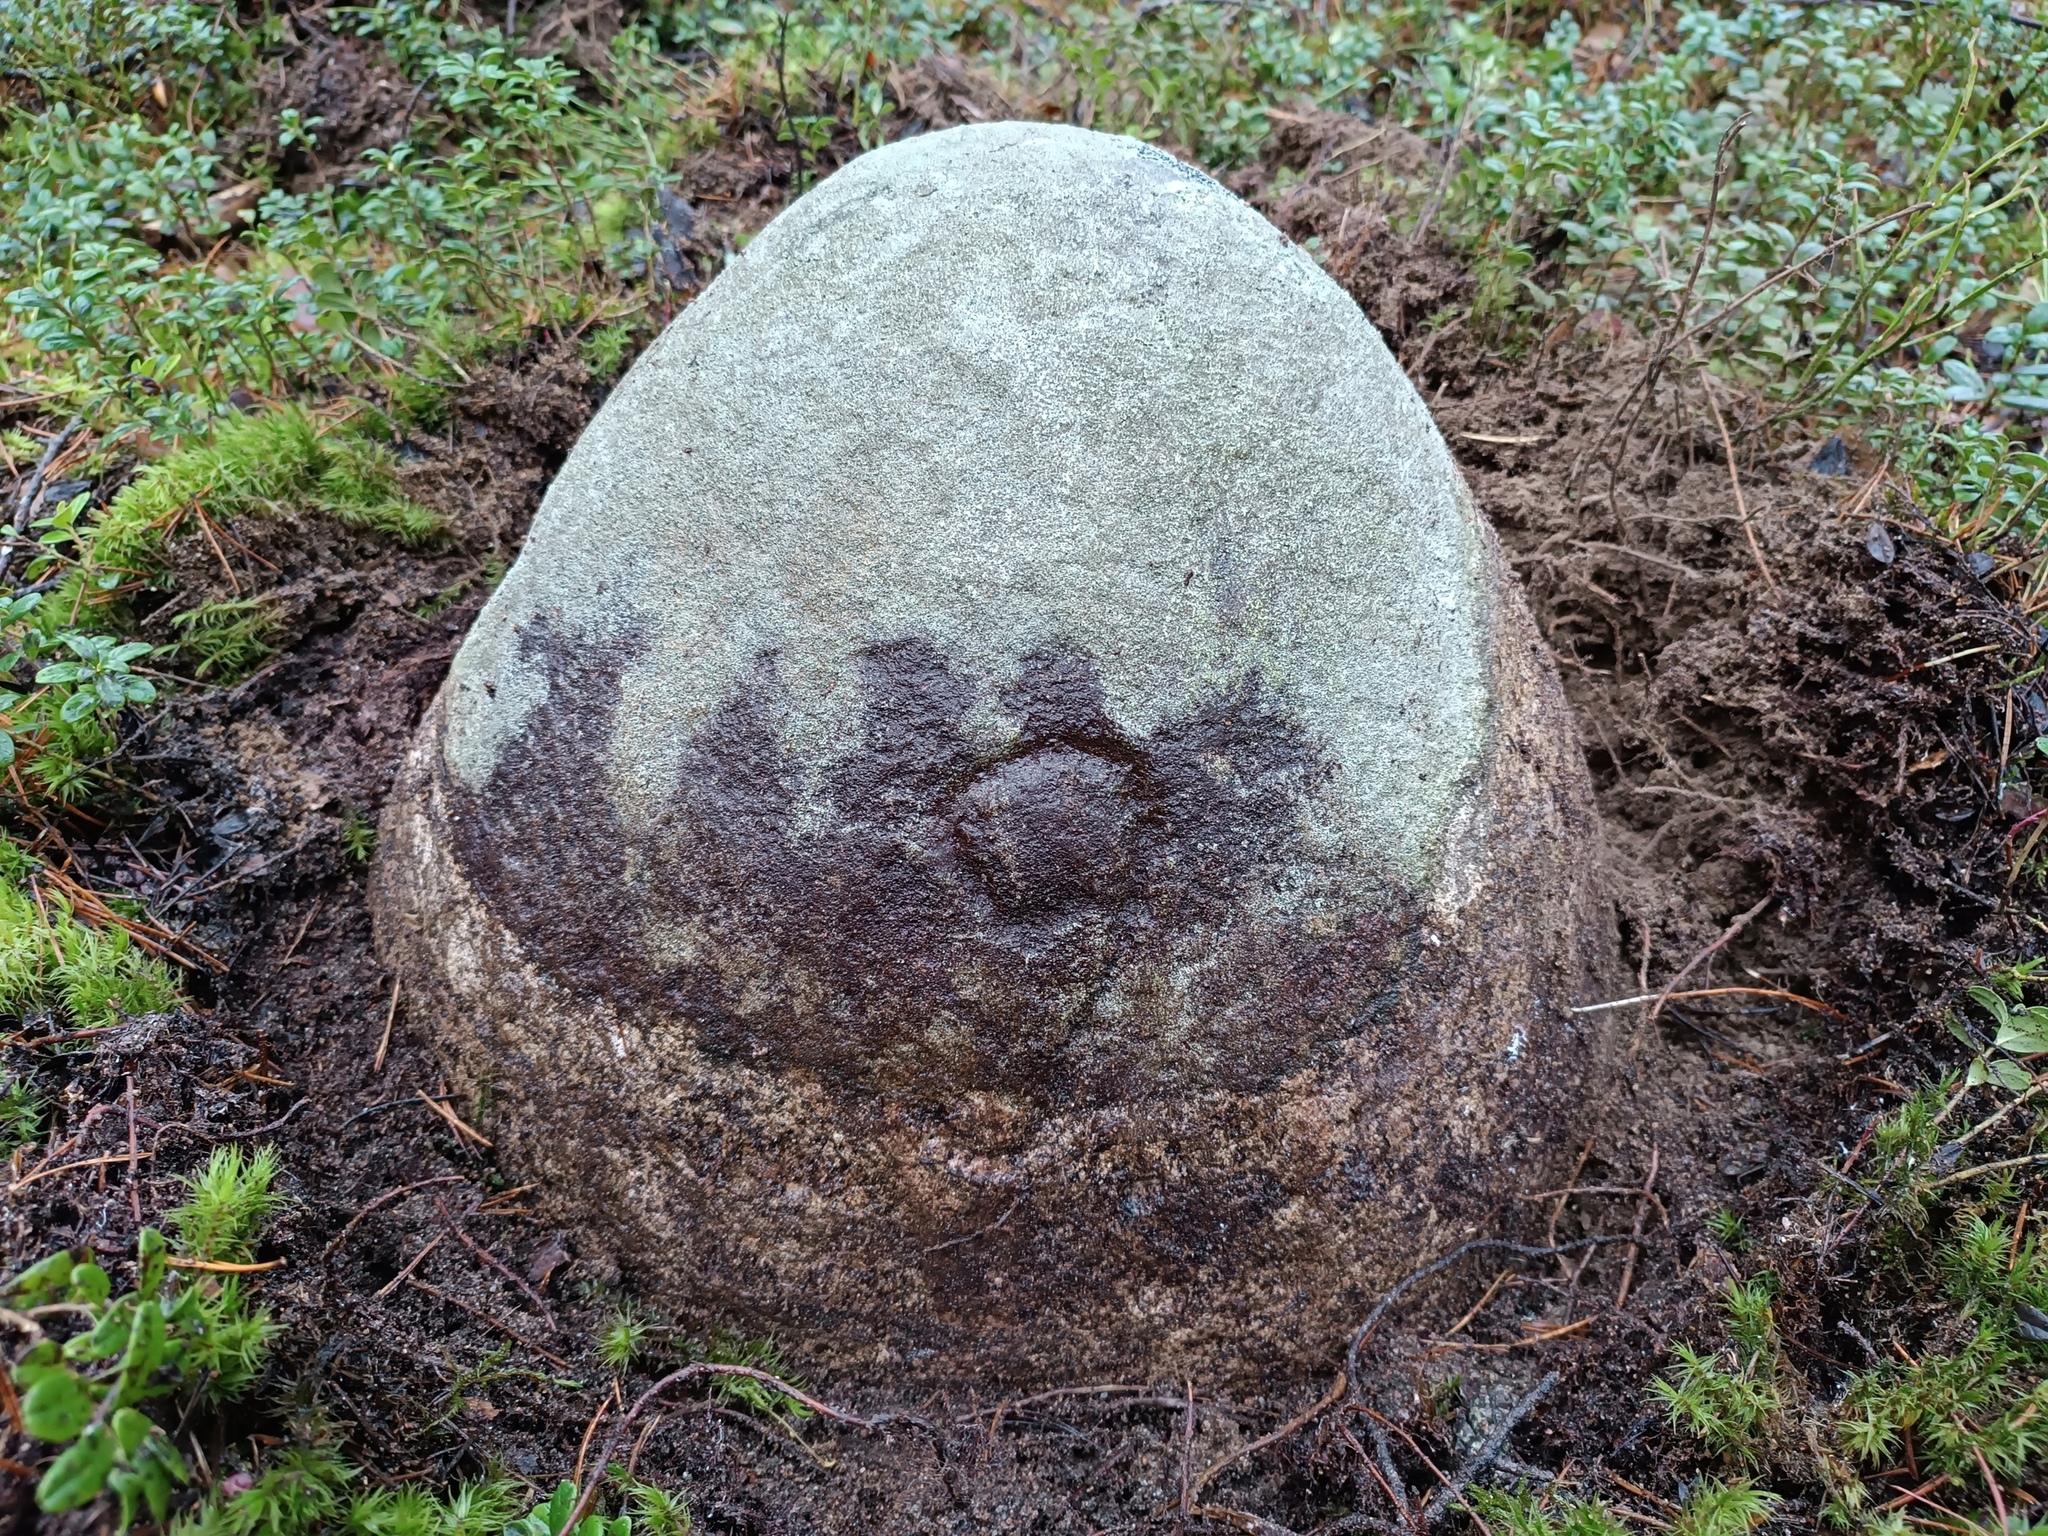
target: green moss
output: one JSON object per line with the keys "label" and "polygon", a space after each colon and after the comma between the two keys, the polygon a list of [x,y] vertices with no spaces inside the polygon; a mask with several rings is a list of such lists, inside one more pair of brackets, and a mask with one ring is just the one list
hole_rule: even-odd
{"label": "green moss", "polygon": [[35,1141],[40,1134],[46,1103],[32,1084],[13,1077],[0,1078],[0,1158],[9,1157],[18,1146]]}
{"label": "green moss", "polygon": [[1576,1500],[1553,1491],[1542,1496],[1523,1488],[1509,1494],[1475,1486],[1467,1495],[1473,1508],[1497,1536],[1623,1536],[1627,1529],[1601,1502]]}
{"label": "green moss", "polygon": [[248,1156],[237,1146],[216,1147],[204,1168],[185,1179],[188,1200],[166,1218],[184,1253],[193,1258],[213,1262],[248,1262],[264,1226],[280,1211],[285,1200],[272,1188],[280,1166],[276,1148],[267,1146]]}
{"label": "green moss", "polygon": [[579,356],[594,377],[603,382],[610,382],[623,372],[633,347],[635,328],[627,323],[621,322],[596,329],[579,344]]}
{"label": "green moss", "polygon": [[313,487],[312,503],[345,526],[392,535],[411,548],[430,544],[445,534],[445,524],[437,514],[397,493],[396,458],[388,447],[362,438],[336,436],[323,442],[324,458]]}
{"label": "green moss", "polygon": [[235,678],[275,652],[270,642],[281,621],[275,603],[258,596],[209,603],[174,616],[171,623],[181,637],[175,651],[191,659],[195,676],[201,679],[227,680]]}
{"label": "green moss", "polygon": [[266,414],[228,417],[216,426],[210,441],[186,445],[145,468],[116,496],[90,536],[89,566],[99,572],[132,577],[152,574],[165,538],[197,506],[217,522],[238,515],[266,512],[307,495],[322,463],[320,435],[311,416],[297,406]]}
{"label": "green moss", "polygon": [[344,427],[321,423],[298,405],[267,413],[226,418],[217,425],[209,441],[186,446],[144,469],[114,500],[89,536],[85,577],[146,578],[154,574],[165,539],[197,508],[217,522],[237,516],[265,516],[299,504],[327,514],[346,526],[388,533],[413,546],[440,537],[444,525],[437,515],[403,497],[397,489],[396,462],[389,450]]}
{"label": "green moss", "polygon": [[80,1028],[112,1026],[127,1018],[173,1010],[180,1005],[179,987],[168,966],[141,951],[126,930],[115,926],[98,931],[73,922],[63,942],[64,960],[52,970],[51,979],[72,1020]]}
{"label": "green moss", "polygon": [[22,884],[0,879],[0,1010],[16,1013],[60,1003],[74,1028],[98,1028],[119,1023],[124,1018],[172,1010],[182,1001],[178,982],[170,968],[141,949],[126,930],[118,926],[96,929],[79,922],[63,902],[47,892],[40,906]]}

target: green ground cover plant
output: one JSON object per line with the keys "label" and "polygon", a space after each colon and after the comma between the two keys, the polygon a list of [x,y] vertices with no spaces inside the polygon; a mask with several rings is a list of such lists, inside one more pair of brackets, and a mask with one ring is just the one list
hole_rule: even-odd
{"label": "green ground cover plant", "polygon": [[[1948,1074],[1926,1085],[1872,1128],[1869,1164],[1856,1181],[1837,1175],[1846,1217],[1874,1225],[1867,1242],[1889,1262],[1893,1286],[1921,1299],[1934,1324],[1915,1354],[1894,1336],[1891,1358],[1875,1358],[1824,1394],[1805,1384],[1780,1339],[1774,1311],[1776,1277],[1766,1271],[1726,1287],[1721,1300],[1726,1343],[1710,1354],[1680,1342],[1671,1368],[1651,1386],[1674,1427],[1727,1467],[1828,1487],[1822,1519],[1837,1530],[1896,1530],[1912,1526],[1993,1531],[2034,1529],[2030,1522],[2010,1523],[2001,1486],[2018,1487],[2039,1474],[2048,1448],[2048,1246],[2024,1228],[2048,1127],[2037,1102],[2048,1078],[2022,1066],[2019,1082],[1994,1073]],[[1866,1478],[1903,1460],[1922,1478],[1974,1492],[1978,1515],[1945,1505],[1881,1511]],[[2032,1013],[2033,966],[1971,991],[1985,1024],[2003,1030]]]}
{"label": "green ground cover plant", "polygon": [[145,1405],[176,1396],[231,1399],[254,1381],[275,1328],[267,1312],[251,1302],[239,1273],[215,1271],[245,1260],[277,1200],[271,1189],[278,1162],[270,1148],[249,1157],[233,1147],[217,1149],[202,1172],[189,1181],[188,1201],[170,1213],[176,1248],[154,1227],[143,1228],[134,1253],[134,1289],[115,1296],[107,1269],[80,1251],[60,1250],[23,1271],[6,1285],[6,1298],[32,1342],[9,1363],[21,1421],[28,1434],[58,1449],[35,1486],[38,1506],[50,1514],[81,1507],[107,1491],[116,1495],[124,1528],[145,1509],[159,1525],[168,1518],[172,1493],[190,1478],[186,1462]]}
{"label": "green ground cover plant", "polygon": [[23,1015],[48,1008],[54,1033],[103,1029],[129,1018],[168,1011],[179,1005],[181,992],[171,967],[145,950],[128,930],[112,922],[98,927],[81,921],[60,889],[44,887],[47,871],[10,843],[1,862],[15,867],[0,870],[0,1009]]}
{"label": "green ground cover plant", "polygon": [[[159,1422],[169,1406],[174,1422],[189,1415],[190,1400],[231,1401],[246,1391],[260,1369],[276,1327],[237,1274],[214,1272],[247,1261],[281,1200],[272,1186],[279,1164],[272,1148],[251,1155],[221,1147],[188,1183],[188,1201],[168,1213],[174,1239],[145,1227],[136,1246],[134,1290],[113,1297],[109,1273],[95,1261],[62,1249],[7,1282],[4,1299],[35,1338],[11,1363],[10,1379],[27,1433],[59,1449],[36,1483],[37,1505],[48,1514],[78,1509],[106,1492],[115,1496],[123,1529],[145,1513],[160,1526],[169,1519],[173,1495],[192,1480],[192,1469]],[[278,1536],[332,1530],[379,1536],[560,1536],[577,1489],[565,1481],[550,1500],[521,1518],[515,1484],[501,1477],[463,1486],[444,1498],[420,1489],[366,1487],[358,1470],[318,1440],[286,1446],[261,1475],[231,1494],[216,1494],[179,1516],[171,1527],[185,1536]],[[679,1536],[689,1528],[686,1508],[659,1489],[630,1485],[639,1526],[654,1536]],[[631,1536],[636,1519],[587,1517],[577,1536]],[[41,1322],[61,1318],[75,1325],[66,1339],[45,1333]]]}

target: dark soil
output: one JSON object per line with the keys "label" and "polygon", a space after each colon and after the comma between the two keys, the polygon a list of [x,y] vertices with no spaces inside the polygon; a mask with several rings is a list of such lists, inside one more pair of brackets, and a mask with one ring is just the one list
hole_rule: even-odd
{"label": "dark soil", "polygon": [[[1644,1385],[1729,1273],[1774,1266],[1805,1299],[1782,1320],[1798,1360],[1824,1388],[1856,1353],[1840,1329],[1854,1251],[1820,1245],[1817,1159],[1849,1148],[1933,1059],[1934,1021],[1963,984],[2019,950],[2006,890],[2008,830],[2029,806],[1997,795],[2002,744],[2048,730],[2040,693],[2002,689],[2042,640],[1853,448],[1846,476],[1809,471],[1818,441],[1772,450],[1757,406],[1725,393],[1747,524],[1707,399],[1666,385],[1625,442],[1609,425],[1646,363],[1641,340],[1589,326],[1553,333],[1515,360],[1461,316],[1473,284],[1444,251],[1396,238],[1367,176],[1304,178],[1269,193],[1276,172],[1328,154],[1311,120],[1239,187],[1317,251],[1381,326],[1429,400],[1515,565],[1577,709],[1604,819],[1617,930],[1645,992],[1736,986],[1797,994],[1820,1008],[1749,992],[1625,1010],[1625,1078],[1588,1148],[1579,1184],[1657,1193],[1533,1200],[1499,1213],[1501,1235],[1643,1234],[1639,1258],[1615,1248],[1504,1284],[1458,1338],[1498,1346],[1578,1323],[1553,1341],[1511,1349],[1433,1347],[1499,1269],[1477,1258],[1423,1289],[1371,1342],[1366,1397],[1434,1457],[1458,1457],[1548,1368],[1562,1379],[1512,1444],[1521,1462],[1612,1472],[1669,1496],[1687,1455],[1649,1411]],[[186,1015],[142,1020],[69,1056],[9,1054],[59,1091],[49,1149],[79,1159],[128,1149],[130,1080],[141,1171],[102,1166],[19,1189],[7,1209],[10,1266],[69,1242],[129,1254],[137,1219],[176,1202],[176,1175],[230,1138],[278,1143],[294,1204],[263,1252],[288,1261],[262,1288],[285,1326],[267,1379],[244,1415],[193,1430],[216,1473],[261,1461],[264,1435],[317,1420],[374,1478],[450,1481],[496,1468],[550,1487],[647,1374],[616,1387],[592,1346],[618,1300],[616,1282],[522,1212],[518,1170],[494,1164],[489,1104],[441,1101],[438,1069],[374,959],[356,840],[373,823],[402,746],[553,470],[602,395],[569,350],[541,346],[492,369],[461,397],[445,434],[408,444],[407,488],[453,520],[453,544],[419,556],[306,517],[232,523],[243,557],[183,543],[174,558],[182,593],[273,592],[287,618],[280,655],[232,689],[184,691],[139,746],[138,810],[106,827],[79,816],[42,829],[49,856],[183,924],[222,966],[194,973]],[[1277,1402],[1225,1403],[1194,1382],[1036,1401],[887,1404],[885,1391],[853,1394],[852,1407],[909,1407],[928,1421],[873,1434],[775,1422],[714,1398],[669,1412],[637,1447],[638,1473],[687,1492],[701,1526],[716,1531],[1087,1531],[1170,1527],[1188,1474],[1309,1406],[1327,1377]],[[1386,1502],[1364,1457],[1368,1421],[1332,1414],[1187,1495],[1301,1530]],[[699,166],[698,207],[773,213],[788,178],[743,132]],[[943,72],[916,85],[931,117],[995,109]],[[1740,1259],[1716,1248],[1703,1223],[1726,1206],[1759,1238]],[[1397,1438],[1393,1468],[1422,1490],[1429,1474]],[[804,1372],[804,1340],[777,1340],[792,1371]],[[1746,913],[1733,939],[1685,970]]]}

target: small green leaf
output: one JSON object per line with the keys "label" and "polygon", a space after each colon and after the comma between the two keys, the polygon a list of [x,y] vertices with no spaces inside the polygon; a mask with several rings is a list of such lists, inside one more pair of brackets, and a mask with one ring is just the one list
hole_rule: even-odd
{"label": "small green leaf", "polygon": [[1966,1086],[1979,1086],[1990,1082],[2014,1092],[2023,1091],[2031,1084],[2031,1076],[2020,1064],[2006,1059],[1993,1060],[1981,1056],[1973,1060],[1966,1075]]}
{"label": "small green leaf", "polygon": [[109,1484],[120,1497],[122,1528],[132,1525],[136,1514],[135,1504],[138,1497],[146,1504],[157,1524],[161,1526],[168,1517],[172,1481],[185,1482],[185,1469],[165,1438],[159,1434],[133,1469],[117,1469],[109,1476]]}
{"label": "small green leaf", "polygon": [[125,1404],[136,1400],[163,1359],[166,1341],[165,1320],[159,1303],[153,1299],[141,1302],[136,1309],[128,1350],[123,1358],[115,1389],[116,1401]]}
{"label": "small green leaf", "polygon": [[1996,1040],[1998,1047],[2015,1055],[2029,1055],[2048,1051],[2048,1007],[2036,1006],[2013,1012],[2003,1021]]}
{"label": "small green leaf", "polygon": [[70,1250],[62,1250],[38,1262],[22,1272],[7,1286],[7,1290],[25,1305],[38,1305],[52,1298],[69,1285],[75,1261]]}
{"label": "small green leaf", "polygon": [[64,1356],[70,1360],[102,1360],[121,1354],[127,1349],[133,1318],[132,1298],[125,1298],[106,1310],[89,1332],[75,1336],[64,1344]]}
{"label": "small green leaf", "polygon": [[72,695],[65,703],[60,711],[61,718],[67,723],[76,723],[94,711],[95,704],[94,695],[86,690]]}
{"label": "small green leaf", "polygon": [[24,1426],[35,1438],[55,1442],[70,1440],[82,1430],[91,1418],[95,1405],[82,1380],[72,1371],[51,1372],[37,1382],[22,1396],[20,1404]]}
{"label": "small green leaf", "polygon": [[162,1233],[154,1227],[144,1227],[137,1237],[137,1258],[139,1271],[137,1292],[145,1298],[155,1298],[166,1272],[168,1244]]}
{"label": "small green leaf", "polygon": [[106,1301],[111,1289],[110,1279],[105,1271],[93,1261],[75,1266],[70,1276],[69,1300],[93,1307]]}
{"label": "small green leaf", "polygon": [[44,1473],[37,1487],[37,1504],[46,1512],[54,1513],[79,1507],[89,1502],[103,1490],[114,1461],[116,1449],[114,1438],[103,1425],[81,1438],[57,1458]]}
{"label": "small green leaf", "polygon": [[121,1407],[111,1416],[110,1423],[122,1457],[131,1459],[155,1426],[145,1415],[130,1407]]}
{"label": "small green leaf", "polygon": [[61,1346],[55,1341],[46,1338],[31,1347],[14,1367],[13,1378],[18,1389],[24,1391],[47,1375],[69,1370],[62,1362]]}
{"label": "small green leaf", "polygon": [[1973,986],[1968,989],[1968,996],[2002,1025],[2008,1016],[2008,1010],[2005,1000],[1992,990],[1982,986]]}
{"label": "small green leaf", "polygon": [[562,1480],[554,1492],[546,1509],[547,1528],[551,1536],[562,1536],[576,1502],[577,1492],[575,1484],[567,1480]]}

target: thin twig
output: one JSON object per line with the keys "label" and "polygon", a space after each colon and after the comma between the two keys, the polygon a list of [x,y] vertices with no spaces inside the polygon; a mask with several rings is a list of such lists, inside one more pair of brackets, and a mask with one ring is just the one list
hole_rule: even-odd
{"label": "thin twig", "polygon": [[1580,1014],[1606,1011],[1653,1001],[1669,1002],[1729,995],[1759,996],[1783,1000],[1841,1019],[1847,1019],[1840,1011],[1814,999],[1779,989],[1747,987],[1721,987],[1654,994],[1645,993],[1621,999],[1570,1008],[1569,1013]]}
{"label": "thin twig", "polygon": [[780,14],[777,31],[775,60],[778,97],[785,129],[790,135],[794,159],[794,189],[800,195],[803,190],[805,166],[801,135],[795,127],[788,96],[785,69],[787,32],[793,14],[784,9]]}
{"label": "thin twig", "polygon": [[[1637,1204],[1631,1236],[1635,1240],[1641,1238],[1647,1200],[1655,1200],[1653,1189],[1660,1162],[1660,1149],[1653,1143],[1650,1163]],[[1633,1240],[1628,1248],[1615,1302],[1617,1312],[1625,1306],[1634,1275],[1639,1249],[1639,1243]]]}
{"label": "thin twig", "polygon": [[237,1263],[222,1261],[208,1261],[171,1257],[164,1261],[169,1268],[215,1273],[234,1274],[248,1274],[264,1272],[286,1266],[288,1260],[283,1258],[253,1263]]}
{"label": "thin twig", "polygon": [[[877,1431],[892,1422],[908,1422],[938,1434],[936,1428],[915,1415],[894,1413],[865,1418],[830,1405],[770,1373],[748,1366],[696,1362],[669,1373],[646,1389],[623,1416],[615,1421],[595,1464],[599,1468],[609,1467],[620,1439],[636,1424],[643,1413],[671,1388],[704,1376],[742,1377],[758,1381],[825,1418],[867,1431]],[[574,1529],[594,1504],[603,1478],[596,1478],[582,1490],[563,1529]]]}
{"label": "thin twig", "polygon": [[294,955],[324,903],[324,896],[315,901],[287,949],[277,963],[281,966]]}
{"label": "thin twig", "polygon": [[1671,1000],[1677,987],[1692,971],[1740,934],[1750,921],[1763,911],[1777,895],[1774,889],[1749,909],[1738,916],[1720,936],[1690,959],[1673,977],[1650,1010],[1648,1020],[1653,1023],[1659,1016],[1665,1004]]}
{"label": "thin twig", "polygon": [[1762,279],[1738,297],[1705,319],[1695,322],[1681,340],[1689,342],[1714,329],[1762,292],[1802,273],[1846,245],[1889,223],[1933,208],[1935,204],[1923,201],[1875,218],[1848,234],[1838,238],[1802,260],[1782,267]]}
{"label": "thin twig", "polygon": [[602,1400],[586,1427],[580,1445],[571,1482],[580,1487],[583,1482],[583,1474],[590,1442],[599,1424],[612,1408],[612,1400],[607,1397]]}
{"label": "thin twig", "polygon": [[1343,1395],[1348,1383],[1348,1377],[1340,1371],[1329,1391],[1311,1407],[1279,1428],[1239,1449],[1216,1459],[1194,1478],[1187,1491],[1187,1497],[1197,1496],[1211,1480],[1225,1469],[1290,1436],[1328,1409]]}
{"label": "thin twig", "polygon": [[413,1276],[405,1282],[413,1288],[422,1291],[462,1310],[489,1326],[501,1332],[561,1369],[570,1369],[570,1362],[548,1350],[484,1311]]}
{"label": "thin twig", "polygon": [[117,1153],[94,1157],[35,1171],[8,1186],[6,1193],[11,1196],[29,1185],[46,1178],[88,1167],[102,1167],[116,1163],[131,1163],[134,1158],[154,1156],[149,1152],[134,1153]]}
{"label": "thin twig", "polygon": [[1523,1258],[1547,1258],[1632,1241],[1628,1236],[1603,1235],[1578,1239],[1569,1243],[1550,1246],[1525,1245],[1502,1239],[1475,1239],[1460,1245],[1439,1259],[1412,1273],[1392,1287],[1373,1308],[1348,1342],[1345,1358],[1345,1371],[1352,1381],[1354,1393],[1358,1382],[1360,1353],[1392,1306],[1411,1289],[1451,1267],[1468,1254],[1485,1251],[1510,1253]]}
{"label": "thin twig", "polygon": [[1468,1326],[1495,1296],[1514,1270],[1512,1264],[1502,1269],[1478,1300],[1447,1331],[1447,1338],[1454,1337]]}
{"label": "thin twig", "polygon": [[466,1233],[445,1202],[437,1196],[435,1202],[444,1222],[465,1247],[511,1281],[539,1310],[550,1331],[556,1331],[557,1325],[550,1308],[534,1287]]}
{"label": "thin twig", "polygon": [[1191,1379],[1184,1384],[1186,1393],[1179,1462],[1180,1489],[1178,1503],[1178,1529],[1184,1533],[1192,1505],[1191,1464],[1196,1417],[1193,1385]]}
{"label": "thin twig", "polygon": [[136,1097],[133,1073],[125,1074],[128,1145],[128,1182],[133,1217],[139,1229],[142,1222],[142,1215],[139,1184],[138,1149],[136,1113]]}
{"label": "thin twig", "polygon": [[372,1064],[372,1074],[381,1074],[386,1061],[401,997],[403,980],[402,976],[395,976],[391,1001],[382,1033]]}
{"label": "thin twig", "polygon": [[428,1241],[407,1265],[388,1283],[372,1294],[374,1299],[384,1299],[409,1280],[423,1261],[445,1241],[446,1233],[438,1233]]}
{"label": "thin twig", "polygon": [[311,1103],[311,1097],[303,1097],[292,1105],[283,1115],[270,1122],[247,1130],[227,1132],[218,1132],[184,1123],[172,1123],[158,1127],[154,1145],[159,1147],[165,1135],[173,1131],[182,1131],[211,1143],[249,1139],[266,1134],[281,1128]]}
{"label": "thin twig", "polygon": [[1956,1172],[1934,1182],[1929,1188],[1937,1189],[1979,1177],[1985,1174],[2012,1168],[2048,1163],[2048,1154],[2036,1154],[1997,1161]]}
{"label": "thin twig", "polygon": [[1589,1316],[1560,1326],[1543,1330],[1521,1339],[1501,1342],[1485,1343],[1447,1338],[1439,1340],[1427,1340],[1432,1352],[1453,1350],[1470,1353],[1505,1353],[1549,1343],[1558,1339],[1577,1336],[1590,1326],[1595,1319]]}
{"label": "thin twig", "polygon": [[1534,1200],[1556,1196],[1567,1199],[1573,1196],[1587,1194],[1629,1197],[1639,1199],[1647,1197],[1658,1211],[1663,1225],[1668,1228],[1670,1224],[1668,1213],[1661,1199],[1652,1192],[1627,1186],[1598,1184],[1573,1186],[1564,1189],[1540,1191],[1520,1198]]}
{"label": "thin twig", "polygon": [[494,1146],[491,1141],[465,1123],[445,1104],[431,1097],[422,1090],[416,1095],[448,1124],[458,1137],[458,1146],[463,1138],[468,1138],[487,1148]]}
{"label": "thin twig", "polygon": [[1368,1427],[1374,1446],[1374,1458],[1367,1463],[1369,1470],[1373,1470],[1382,1488],[1388,1495],[1391,1505],[1405,1526],[1414,1528],[1415,1518],[1406,1493],[1405,1483],[1393,1461],[1391,1451],[1383,1425],[1375,1419]]}
{"label": "thin twig", "polygon": [[1441,1486],[1449,1486],[1450,1480],[1424,1451],[1407,1429],[1361,1403],[1352,1405],[1378,1423],[1383,1424],[1401,1438],[1411,1452],[1436,1479]]}
{"label": "thin twig", "polygon": [[[1550,1213],[1545,1236],[1546,1244],[1554,1246],[1557,1241],[1557,1231],[1568,1197],[1560,1193]],[[1588,1161],[1596,1139],[1589,1137],[1577,1159],[1567,1184],[1576,1184]],[[1645,939],[1645,964],[1647,964],[1647,933]],[[1560,1272],[1566,1268],[1560,1259]]]}
{"label": "thin twig", "polygon": [[1203,1505],[1191,1507],[1188,1512],[1191,1517],[1217,1522],[1252,1536],[1297,1536],[1292,1530],[1255,1514],[1220,1506]]}
{"label": "thin twig", "polygon": [[1758,542],[1740,480],[1732,438],[1716,399],[1711,377],[1703,372],[1705,397],[1723,444],[1729,478],[1743,532],[1757,567],[1766,584],[1775,593],[1781,589],[1767,565]]}
{"label": "thin twig", "polygon": [[50,439],[38,463],[18,492],[11,525],[12,533],[0,555],[0,580],[5,580],[27,528],[31,514],[40,496],[46,475],[71,438],[83,424],[82,418],[75,416]]}
{"label": "thin twig", "polygon": [[323,1258],[331,1258],[358,1224],[374,1212],[405,1196],[421,1189],[443,1184],[465,1182],[463,1176],[450,1174],[419,1181],[389,1190],[369,1202],[350,1219],[323,1252]]}
{"label": "thin twig", "polygon": [[1726,129],[1717,150],[1715,168],[1700,244],[1677,305],[1671,329],[1662,334],[1641,377],[1623,397],[1615,413],[1600,434],[1575,461],[1567,477],[1567,490],[1576,483],[1578,470],[1586,455],[1602,451],[1618,426],[1627,418],[1621,441],[1610,464],[1607,500],[1612,515],[1620,471],[1637,424],[1653,398],[1660,375],[1684,336],[1694,290],[1713,240],[1720,196],[1725,184],[1736,139],[1750,118],[1745,112]]}

